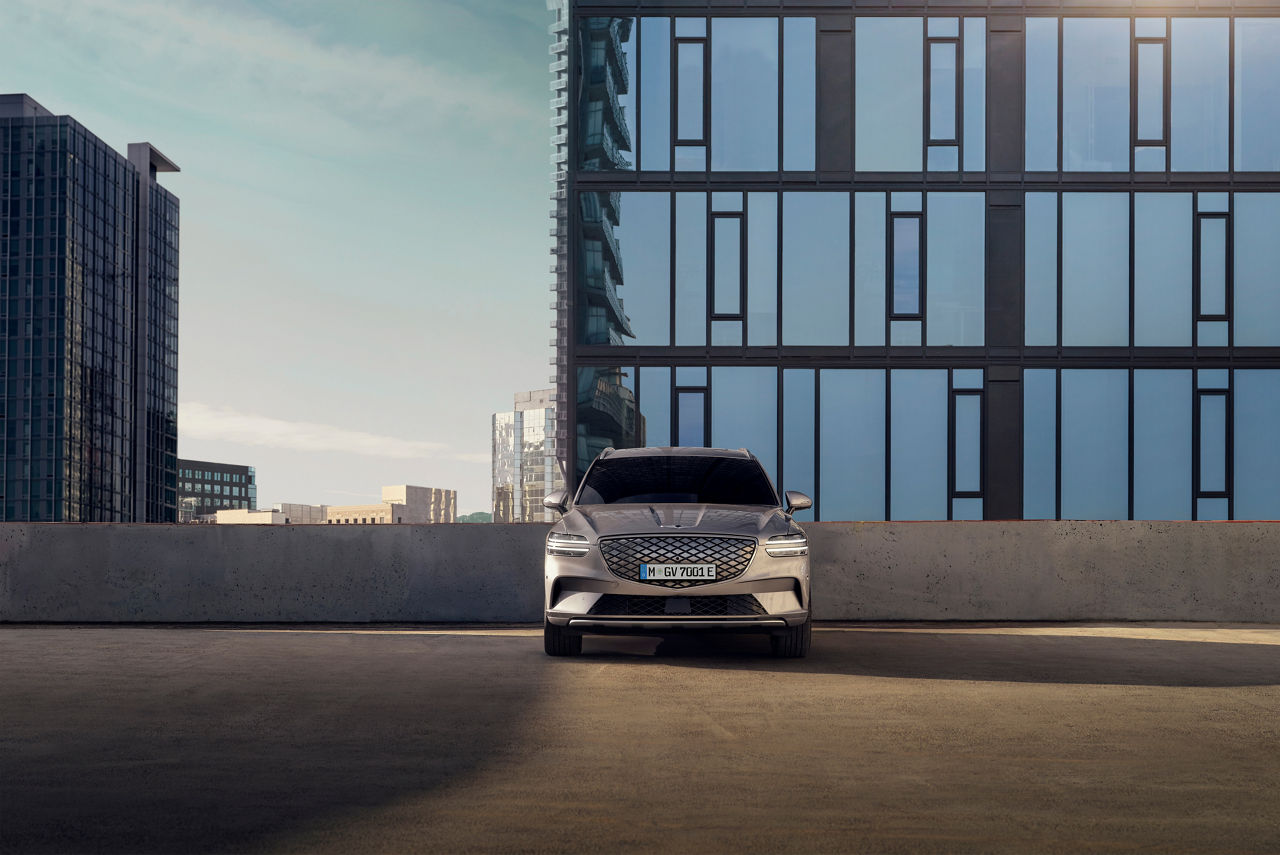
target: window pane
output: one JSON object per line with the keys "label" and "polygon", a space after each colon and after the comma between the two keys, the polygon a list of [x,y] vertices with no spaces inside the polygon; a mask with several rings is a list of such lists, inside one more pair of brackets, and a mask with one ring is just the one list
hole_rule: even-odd
{"label": "window pane", "polygon": [[1234,255],[1233,310],[1234,340],[1235,346],[1270,346],[1280,344],[1280,288],[1276,287],[1276,271],[1280,269],[1280,242],[1277,238],[1276,224],[1280,222],[1280,193],[1236,193],[1234,197],[1233,238]]}
{"label": "window pane", "polygon": [[1251,19],[1237,19],[1235,45],[1235,169],[1242,171],[1280,171],[1280,18],[1256,18]]}
{"label": "window pane", "polygon": [[1141,43],[1137,45],[1138,51],[1137,122],[1139,139],[1148,140],[1163,140],[1163,121],[1164,45],[1156,43]]}
{"label": "window pane", "polygon": [[704,46],[699,43],[679,43],[677,47],[678,74],[677,111],[677,138],[684,140],[701,140],[703,136],[703,62]]}
{"label": "window pane", "polygon": [[912,218],[893,218],[893,313],[900,315],[920,314],[920,219]]}
{"label": "window pane", "polygon": [[584,193],[579,197],[581,234],[578,272],[577,337],[580,343],[596,345],[620,344],[632,333],[623,310],[618,289],[622,282],[621,249],[615,226],[620,222],[621,194],[597,193]]}
{"label": "window pane", "polygon": [[970,389],[981,390],[984,386],[984,373],[983,369],[954,369],[952,373],[952,389]]}
{"label": "window pane", "polygon": [[936,17],[928,18],[927,29],[928,36],[932,38],[953,38],[959,36],[959,23],[957,18],[952,17],[946,18]]}
{"label": "window pane", "polygon": [[955,395],[955,444],[954,448],[955,470],[955,490],[963,492],[975,492],[981,490],[981,398],[976,395]]}
{"label": "window pane", "polygon": [[1128,345],[1129,340],[1129,195],[1122,193],[1064,193],[1062,201],[1062,344],[1084,346]]}
{"label": "window pane", "polygon": [[1029,346],[1051,346],[1057,344],[1057,295],[1058,291],[1057,232],[1058,196],[1054,193],[1026,193],[1024,213],[1025,221],[1025,307],[1025,344]]}
{"label": "window pane", "polygon": [[937,520],[947,518],[949,497],[947,490],[948,479],[947,418],[948,379],[946,370],[895,370],[891,371],[891,416],[890,475],[891,519]]}
{"label": "window pane", "polygon": [[929,44],[930,70],[930,116],[929,136],[930,140],[947,140],[956,139],[956,95],[957,89],[956,60],[956,44],[949,43],[933,43]]}
{"label": "window pane", "polygon": [[682,17],[675,20],[675,32],[677,37],[706,37],[706,18],[699,18]]}
{"label": "window pane", "polygon": [[928,194],[927,245],[927,344],[934,345],[979,346],[984,344],[985,253],[985,196],[981,193],[957,193],[936,192]]}
{"label": "window pane", "polygon": [[711,446],[719,448],[745,448],[756,455],[771,478],[777,484],[777,391],[778,373],[775,367],[712,367],[712,385]]}
{"label": "window pane", "polygon": [[838,192],[783,192],[783,345],[848,345],[849,332],[849,194]]}
{"label": "window pane", "polygon": [[889,325],[890,330],[889,345],[894,346],[919,346],[923,343],[922,338],[922,320],[892,320]]}
{"label": "window pane", "polygon": [[966,18],[964,24],[964,80],[963,85],[964,169],[968,171],[980,171],[985,169],[986,81],[986,21],[982,18]]}
{"label": "window pane", "polygon": [[674,170],[679,171],[706,171],[706,146],[685,146],[675,146],[674,153]]}
{"label": "window pane", "polygon": [[927,150],[927,157],[926,170],[931,171],[954,171],[959,168],[958,155],[958,147],[954,145],[930,145]]}
{"label": "window pane", "polygon": [[1234,475],[1233,484],[1234,518],[1240,520],[1280,520],[1280,453],[1276,441],[1277,427],[1280,423],[1280,370],[1235,370],[1234,375]]}
{"label": "window pane", "polygon": [[923,106],[922,18],[867,18],[856,19],[855,32],[855,164],[858,171],[918,171],[922,170]]}
{"label": "window pane", "polygon": [[824,370],[820,372],[821,412],[820,416],[821,448],[820,462],[821,484],[819,515],[823,521],[885,519],[885,371],[860,370]]}
{"label": "window pane", "polygon": [[[780,474],[780,490],[799,490],[812,498],[816,498],[814,475],[815,409],[815,371],[806,369],[784,370],[783,385],[783,470]],[[794,515],[802,519],[813,519],[812,510]]]}
{"label": "window pane", "polygon": [[677,430],[677,445],[684,447],[700,447],[705,445],[705,436],[704,423],[705,419],[704,402],[705,398],[704,392],[678,392]]}
{"label": "window pane", "polygon": [[1229,29],[1227,19],[1191,18],[1175,18],[1172,23],[1171,50],[1171,169],[1175,171],[1224,171],[1228,170],[1229,86]]}
{"label": "window pane", "polygon": [[741,230],[742,222],[740,218],[717,217],[713,220],[714,278],[713,313],[718,314],[738,314],[741,310],[741,287],[742,283],[741,268]]}
{"label": "window pane", "polygon": [[734,171],[777,171],[778,165],[778,19],[774,18],[713,18],[712,23],[711,54],[711,169]]}
{"label": "window pane", "polygon": [[1202,521],[1220,521],[1228,519],[1229,504],[1227,498],[1219,499],[1198,499],[1196,503],[1197,509],[1197,518]]}
{"label": "window pane", "polygon": [[1199,395],[1200,415],[1200,492],[1220,492],[1226,490],[1226,395]]}
{"label": "window pane", "polygon": [[855,344],[860,346],[885,344],[886,288],[886,236],[885,193],[861,192],[854,194],[854,277],[854,302]]}
{"label": "window pane", "polygon": [[1227,347],[1229,342],[1229,336],[1228,323],[1224,321],[1199,321],[1197,325],[1197,337],[1196,342],[1197,346]]}
{"label": "window pane", "polygon": [[983,509],[983,500],[978,498],[952,500],[952,520],[984,520]]}
{"label": "window pane", "polygon": [[1226,313],[1226,220],[1222,218],[1204,218],[1199,221],[1200,231],[1200,315],[1222,315]]}
{"label": "window pane", "polygon": [[1061,515],[1063,519],[1128,519],[1128,372],[1124,370],[1062,370],[1061,375],[1061,461]]}
{"label": "window pane", "polygon": [[1191,346],[1192,273],[1192,218],[1190,193],[1138,193],[1134,199],[1134,337],[1136,346]]}
{"label": "window pane", "polygon": [[739,320],[712,320],[711,325],[711,346],[732,346],[737,347],[743,345],[743,322]]}
{"label": "window pane", "polygon": [[671,169],[670,106],[671,91],[670,68],[670,22],[668,18],[646,17],[640,19],[641,48],[639,105],[641,119],[640,136],[642,169],[665,171]]}
{"label": "window pane", "polygon": [[1062,137],[1064,171],[1128,171],[1130,134],[1129,121],[1130,51],[1129,20],[1124,18],[1107,19],[1067,18],[1063,21]]}
{"label": "window pane", "polygon": [[670,345],[670,217],[671,197],[668,193],[630,192],[621,194],[619,206],[619,225],[614,230],[622,260],[622,300],[634,337],[626,342],[641,345]]}
{"label": "window pane", "polygon": [[577,473],[580,478],[592,460],[606,447],[629,448],[638,445],[636,404],[634,394],[623,384],[622,369],[614,367],[578,368],[577,377],[577,400],[576,453]]}
{"label": "window pane", "polygon": [[633,66],[630,61],[634,54],[633,21],[629,18],[591,17],[581,19],[578,50],[582,58],[584,83],[579,106],[580,134],[579,153],[581,168],[588,171],[628,170],[635,167],[628,154],[632,149],[632,123],[635,115]]}
{"label": "window pane", "polygon": [[707,198],[705,193],[676,193],[676,345],[701,345],[706,343],[706,303],[707,295],[706,244]]}
{"label": "window pane", "polygon": [[777,232],[778,198],[777,193],[749,193],[748,198],[747,226],[748,232],[747,250],[748,278],[748,344],[767,346],[777,344]]}
{"label": "window pane", "polygon": [[1025,167],[1028,171],[1056,171],[1058,167],[1058,67],[1059,23],[1057,18],[1027,18],[1026,22]]}
{"label": "window pane", "polygon": [[784,45],[783,99],[783,170],[810,171],[815,168],[816,100],[816,20],[812,18],[788,18],[783,19]]}
{"label": "window pane", "polygon": [[1191,519],[1191,376],[1188,370],[1135,370],[1134,375],[1134,463],[1134,519]]}

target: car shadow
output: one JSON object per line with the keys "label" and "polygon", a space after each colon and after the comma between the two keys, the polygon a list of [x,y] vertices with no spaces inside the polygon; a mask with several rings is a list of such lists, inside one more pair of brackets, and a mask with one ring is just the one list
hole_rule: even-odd
{"label": "car shadow", "polygon": [[807,659],[773,659],[767,637],[757,635],[691,634],[653,639],[587,636],[583,655],[599,661],[638,662],[657,659],[668,665],[715,670],[743,670],[909,679],[1184,687],[1280,686],[1280,644],[1225,642],[1191,639],[1118,637],[1110,633],[1082,634],[1079,627],[1066,625],[1061,634],[1045,634],[1045,625],[1038,625],[1035,634],[1018,633],[1015,627],[954,625],[935,629],[874,626],[817,628]]}

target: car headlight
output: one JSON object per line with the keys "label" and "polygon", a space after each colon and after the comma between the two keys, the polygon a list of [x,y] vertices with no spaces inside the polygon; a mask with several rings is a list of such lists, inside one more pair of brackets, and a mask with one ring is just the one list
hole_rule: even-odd
{"label": "car headlight", "polygon": [[771,557],[794,557],[808,554],[808,546],[806,534],[798,532],[789,534],[772,536],[766,541],[765,550]]}
{"label": "car headlight", "polygon": [[583,557],[589,552],[590,546],[586,537],[578,535],[552,532],[548,535],[546,543],[546,553],[552,555],[574,557]]}

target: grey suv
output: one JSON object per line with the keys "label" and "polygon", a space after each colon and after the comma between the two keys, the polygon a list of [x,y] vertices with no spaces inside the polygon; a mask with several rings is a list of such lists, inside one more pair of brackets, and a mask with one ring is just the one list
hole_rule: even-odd
{"label": "grey suv", "polygon": [[552,528],[546,540],[544,645],[547,655],[563,656],[581,653],[583,633],[658,634],[689,630],[722,630],[769,633],[775,656],[804,657],[809,650],[811,633],[808,545],[805,533],[791,518],[791,513],[811,506],[808,496],[788,490],[784,507],[760,462],[746,450],[694,448],[643,448],[602,452],[586,471],[572,504],[563,490],[545,497],[544,505],[565,514]]}

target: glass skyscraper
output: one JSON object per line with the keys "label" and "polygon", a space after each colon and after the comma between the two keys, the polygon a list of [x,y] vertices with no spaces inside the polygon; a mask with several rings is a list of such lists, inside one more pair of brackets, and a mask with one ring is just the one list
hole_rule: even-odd
{"label": "glass skyscraper", "polygon": [[155,181],[158,172],[177,171],[177,167],[147,143],[130,144],[128,157],[118,154],[69,116],[55,116],[25,95],[0,95],[0,308],[4,353],[0,361],[0,419],[4,434],[0,506],[7,521],[64,521],[175,522],[177,501],[176,433],[178,256],[178,200]]}
{"label": "glass skyscraper", "polygon": [[781,487],[811,494],[814,519],[1254,519],[1280,513],[1280,139],[1280,19],[1275,8],[1239,4],[1165,14],[1121,5],[1085,15],[1068,5],[915,4],[909,8],[782,2],[736,5],[637,1],[625,7],[573,2],[556,8],[553,101],[556,117],[556,334],[560,448],[572,478],[603,448],[669,444],[747,447],[759,456]]}
{"label": "glass skyscraper", "polygon": [[553,390],[538,390],[516,394],[513,411],[492,414],[492,522],[537,522],[554,520],[557,514],[543,507],[542,499],[548,494],[565,486],[555,451],[555,412]]}

